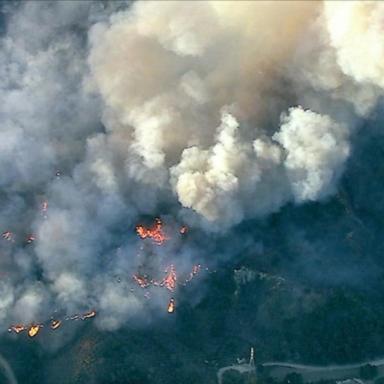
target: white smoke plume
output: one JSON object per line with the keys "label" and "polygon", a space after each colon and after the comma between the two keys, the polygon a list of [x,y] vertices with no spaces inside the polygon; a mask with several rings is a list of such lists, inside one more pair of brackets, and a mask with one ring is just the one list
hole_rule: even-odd
{"label": "white smoke plume", "polygon": [[[2,241],[0,266],[7,276],[1,283],[0,316],[5,329],[8,322],[39,321],[48,318],[54,309],[69,314],[94,308],[98,311],[97,324],[107,329],[116,329],[129,319],[141,315],[147,306],[128,282],[139,267],[147,263],[145,256],[137,255],[138,241],[134,236],[133,228],[142,215],[168,215],[170,222],[186,222],[194,227],[209,231],[226,231],[244,219],[264,217],[290,202],[301,204],[328,198],[335,192],[351,149],[350,139],[356,131],[360,117],[369,114],[382,93],[383,56],[380,23],[384,8],[380,3],[358,2],[209,2],[138,1],[132,4],[66,1],[49,3],[31,1],[8,9],[6,30],[0,41],[0,117],[0,185],[3,201],[0,207],[0,230],[15,232],[16,242]],[[167,254],[184,255],[179,267],[188,271],[198,244],[172,244],[150,250],[161,259]],[[29,247],[17,240],[32,232],[38,239]],[[50,202],[46,218],[39,209],[42,199]],[[165,298],[160,295],[151,305],[163,304]]]}
{"label": "white smoke plume", "polygon": [[325,18],[330,38],[331,46],[335,48],[336,52],[337,61],[343,73],[352,77],[357,83],[369,83],[384,87],[384,63],[383,65],[384,53],[382,27],[382,22],[384,14],[384,5],[380,2],[369,1],[365,2],[356,2],[346,3],[341,1],[325,3]]}

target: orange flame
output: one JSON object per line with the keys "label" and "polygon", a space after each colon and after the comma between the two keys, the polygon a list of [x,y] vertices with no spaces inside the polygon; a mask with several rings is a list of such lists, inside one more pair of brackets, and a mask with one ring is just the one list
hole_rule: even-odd
{"label": "orange flame", "polygon": [[198,264],[192,267],[192,271],[190,272],[189,276],[186,280],[185,282],[187,283],[189,282],[200,272],[201,266],[202,265]]}
{"label": "orange flame", "polygon": [[169,313],[173,313],[175,309],[175,300],[172,298],[171,298],[168,305],[167,312]]}
{"label": "orange flame", "polygon": [[138,285],[142,288],[146,288],[150,285],[146,278],[142,276],[136,274],[132,276],[134,277],[133,278]]}
{"label": "orange flame", "polygon": [[32,234],[28,235],[28,236],[26,240],[27,243],[30,244],[37,239],[36,238],[33,234]]}
{"label": "orange flame", "polygon": [[28,334],[31,338],[36,336],[38,333],[40,329],[41,325],[37,325],[39,324],[35,325],[31,325],[28,330]]}
{"label": "orange flame", "polygon": [[[28,327],[25,326],[21,324],[11,326],[8,330],[10,332],[14,332],[18,334],[19,333],[25,330],[28,330],[28,334],[31,338],[36,336],[44,325],[42,324],[33,324]],[[91,311],[85,313],[81,315],[76,315],[69,317],[65,317],[65,320],[79,320],[77,319],[85,320],[93,317],[97,315],[95,310],[91,310]],[[58,329],[61,325],[62,324],[62,320],[56,319],[52,319],[50,323],[50,327],[53,331],[54,330]]]}
{"label": "orange flame", "polygon": [[8,330],[9,332],[13,332],[12,331],[18,334],[19,333],[27,329],[26,328],[25,326],[21,324],[19,324],[11,326]]}
{"label": "orange flame", "polygon": [[151,227],[146,227],[140,224],[136,226],[136,231],[139,236],[143,239],[147,238],[151,238],[156,245],[162,245],[165,241],[169,239],[162,230],[163,224],[160,218],[156,218],[155,221],[154,225]]}
{"label": "orange flame", "polygon": [[2,233],[2,237],[6,240],[10,241],[13,240],[13,233],[10,231],[6,231]]}
{"label": "orange flame", "polygon": [[86,313],[81,316],[82,321],[83,320],[94,317],[96,315],[96,311],[92,310],[92,311]]}
{"label": "orange flame", "polygon": [[55,330],[60,327],[61,323],[61,321],[59,320],[52,320],[51,323],[51,327],[54,331]]}
{"label": "orange flame", "polygon": [[167,275],[163,280],[160,285],[163,286],[165,286],[168,290],[173,291],[176,287],[177,278],[176,271],[173,265],[169,265],[171,266],[166,269]]}

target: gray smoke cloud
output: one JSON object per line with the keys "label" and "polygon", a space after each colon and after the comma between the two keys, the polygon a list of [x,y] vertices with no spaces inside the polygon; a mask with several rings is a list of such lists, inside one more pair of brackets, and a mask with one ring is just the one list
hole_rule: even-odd
{"label": "gray smoke cloud", "polygon": [[[44,321],[55,311],[71,314],[93,308],[98,312],[97,324],[104,329],[115,330],[132,318],[143,316],[148,307],[159,308],[168,298],[159,290],[149,302],[132,288],[131,275],[145,264],[160,271],[165,261],[174,263],[186,273],[197,259],[195,254],[205,255],[192,233],[189,243],[173,239],[163,247],[146,245],[145,252],[138,252],[140,244],[133,231],[135,224],[145,215],[162,215],[176,228],[179,223],[187,223],[196,231],[225,233],[245,219],[262,218],[291,202],[298,204],[323,200],[334,194],[351,150],[351,138],[356,132],[361,118],[368,115],[382,93],[382,37],[378,29],[384,6],[375,2],[247,2],[137,2],[128,6],[119,3],[63,2],[48,3],[31,1],[8,9],[6,30],[0,41],[0,117],[0,184],[2,199],[0,207],[0,228],[14,232],[16,241],[2,241],[0,266],[6,275],[0,284],[0,316],[4,329],[12,322]],[[28,233],[36,233],[36,241],[28,246],[22,241]],[[45,199],[49,204],[47,215],[43,215],[40,208]]]}

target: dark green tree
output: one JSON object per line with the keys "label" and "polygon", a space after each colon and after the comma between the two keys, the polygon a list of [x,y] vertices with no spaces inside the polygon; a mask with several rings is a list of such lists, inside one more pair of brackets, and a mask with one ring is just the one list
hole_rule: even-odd
{"label": "dark green tree", "polygon": [[295,372],[293,372],[286,375],[283,382],[285,384],[303,384],[303,380],[302,375]]}
{"label": "dark green tree", "polygon": [[256,371],[257,369],[257,374],[259,375],[263,375],[264,371],[264,366],[261,364],[257,364]]}
{"label": "dark green tree", "polygon": [[370,364],[366,364],[360,367],[360,377],[363,379],[367,380],[371,380],[375,378],[378,374],[378,370],[376,366]]}
{"label": "dark green tree", "polygon": [[242,375],[237,371],[233,370],[229,370],[231,371],[226,372],[223,377],[223,383],[226,384],[244,384],[244,379]]}
{"label": "dark green tree", "polygon": [[384,384],[384,377],[381,377],[377,378],[374,382],[374,384]]}

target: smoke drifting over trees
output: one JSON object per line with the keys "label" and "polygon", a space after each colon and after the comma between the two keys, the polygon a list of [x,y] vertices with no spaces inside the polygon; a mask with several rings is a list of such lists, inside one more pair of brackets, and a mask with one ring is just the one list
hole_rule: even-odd
{"label": "smoke drifting over trees", "polygon": [[[56,3],[34,2],[4,5],[5,28],[1,37],[0,70],[0,175],[0,230],[13,232],[16,241],[2,241],[0,267],[4,277],[0,282],[0,319],[4,331],[9,323],[40,321],[48,318],[56,310],[69,314],[93,308],[98,312],[97,323],[103,329],[115,330],[134,317],[143,316],[149,305],[156,309],[166,301],[160,294],[146,305],[143,298],[131,290],[131,276],[148,258],[137,254],[139,241],[133,228],[145,215],[166,217],[169,223],[188,224],[192,230],[188,243],[171,240],[165,248],[153,247],[151,252],[160,259],[173,252],[181,270],[188,271],[199,255],[204,256],[213,246],[216,236],[230,235],[234,228],[245,220],[266,218],[289,203],[300,205],[325,200],[335,193],[349,157],[353,154],[352,136],[369,134],[359,127],[380,100],[383,87],[383,37],[379,30],[384,8],[379,2],[297,2],[280,4],[273,2],[136,2],[132,4],[65,1]],[[22,240],[30,233],[36,234],[36,241],[27,246]],[[45,200],[49,203],[47,214],[42,215],[40,207]],[[220,256],[211,253],[210,260],[213,264]],[[202,246],[198,236],[206,237],[206,245]]]}

